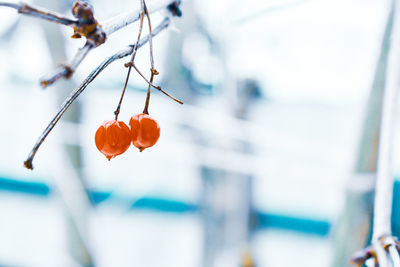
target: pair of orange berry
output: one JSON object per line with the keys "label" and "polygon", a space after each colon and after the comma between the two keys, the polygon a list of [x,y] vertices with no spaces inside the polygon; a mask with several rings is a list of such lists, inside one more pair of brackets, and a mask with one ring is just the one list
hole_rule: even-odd
{"label": "pair of orange berry", "polygon": [[105,121],[97,130],[95,136],[95,140],[96,146],[100,152],[104,154],[108,160],[125,152],[129,147],[131,143],[141,151],[154,145],[157,141],[160,135],[160,128],[157,122],[147,114],[142,113],[132,116],[129,123],[129,128],[124,122],[116,120]]}

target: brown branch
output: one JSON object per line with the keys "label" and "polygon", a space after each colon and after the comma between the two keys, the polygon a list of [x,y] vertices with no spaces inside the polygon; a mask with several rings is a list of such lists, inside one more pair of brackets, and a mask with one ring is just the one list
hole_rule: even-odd
{"label": "brown branch", "polygon": [[[24,163],[24,166],[28,169],[33,169],[33,165],[32,162],[37,152],[41,145],[63,115],[66,111],[76,99],[86,88],[108,65],[117,60],[125,57],[132,54],[135,49],[135,45],[131,45],[104,60],[97,68],[92,71],[86,79],[82,82],[80,86],[73,91],[69,97],[65,100],[60,109],[43,132],[39,137],[36,143],[29,154],[28,157]],[[165,18],[154,30],[151,35],[155,36],[163,30],[169,26],[170,22],[170,18]],[[139,48],[149,41],[150,38],[149,35],[141,39],[137,47]]]}
{"label": "brown branch", "polygon": [[25,3],[16,3],[4,2],[0,2],[0,6],[3,6],[12,8],[16,9],[18,13],[31,16],[34,17],[56,23],[70,26],[79,24],[78,23],[78,21],[67,18],[61,15],[54,12],[49,11],[43,8],[34,7]]}

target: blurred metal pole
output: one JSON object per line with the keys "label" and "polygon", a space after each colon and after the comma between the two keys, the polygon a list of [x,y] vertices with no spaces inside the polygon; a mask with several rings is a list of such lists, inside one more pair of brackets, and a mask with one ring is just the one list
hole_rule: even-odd
{"label": "blurred metal pole", "polygon": [[373,198],[376,167],[377,159],[379,128],[380,128],[383,93],[386,83],[390,42],[393,30],[394,12],[393,6],[389,6],[389,10],[386,24],[372,87],[366,110],[366,115],[364,121],[358,155],[355,168],[355,176],[349,179],[348,185],[345,198],[345,204],[341,216],[336,224],[334,228],[334,254],[333,261],[331,266],[336,267],[351,266],[349,260],[354,252],[364,247],[368,241],[372,219]]}
{"label": "blurred metal pole", "polygon": [[[89,245],[87,229],[87,214],[90,207],[90,202],[87,194],[86,187],[81,169],[81,150],[79,146],[64,144],[56,153],[61,154],[55,156],[53,176],[64,208],[69,242],[70,253],[73,259],[81,266],[94,266],[92,257],[89,251]],[[62,33],[60,26],[41,21],[40,22],[43,28],[54,67],[61,63],[66,61],[66,54],[65,39]],[[45,90],[55,91],[57,96],[57,106],[61,104],[64,100],[77,85],[71,80],[61,80],[55,85]],[[36,3],[51,10],[55,10],[61,12],[72,7],[64,5],[71,3],[70,2],[43,0],[36,0]],[[79,123],[79,116],[80,104],[78,100],[66,113],[62,120],[67,120],[73,123]],[[60,141],[64,139],[65,132],[60,132],[58,135]],[[76,143],[80,143],[78,139]]]}

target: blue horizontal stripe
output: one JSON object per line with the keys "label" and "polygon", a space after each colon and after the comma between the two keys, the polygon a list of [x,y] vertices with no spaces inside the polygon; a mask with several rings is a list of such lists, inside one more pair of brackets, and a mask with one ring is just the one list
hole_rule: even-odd
{"label": "blue horizontal stripe", "polygon": [[[187,203],[182,201],[157,197],[127,198],[117,196],[111,192],[101,191],[89,190],[89,196],[94,206],[106,201],[121,200],[124,204],[131,203],[129,206],[131,210],[151,210],[159,212],[181,213],[197,211],[199,209],[197,205]],[[257,229],[272,228],[285,229],[323,236],[325,236],[329,233],[330,225],[329,221],[318,220],[307,218],[301,218],[288,215],[259,212],[255,212]],[[45,183],[25,181],[7,178],[5,177],[0,177],[0,190],[17,193],[20,193],[43,197],[48,197],[52,192],[51,188]]]}
{"label": "blue horizontal stripe", "polygon": [[13,192],[20,193],[24,193],[29,194],[46,197],[50,194],[50,187],[47,185],[43,183],[35,182],[31,182],[0,177],[0,190]]}
{"label": "blue horizontal stripe", "polygon": [[285,215],[266,213],[262,213],[258,212],[256,216],[257,220],[257,225],[259,229],[268,228],[273,228],[289,230],[302,232],[315,235],[324,236],[328,235],[331,226],[329,222],[324,220],[319,220],[307,218],[302,218]]}
{"label": "blue horizontal stripe", "polygon": [[134,209],[147,209],[164,212],[171,212],[182,213],[187,212],[194,211],[198,208],[194,205],[188,204],[184,202],[175,200],[166,199],[151,197],[145,197],[138,199],[132,204],[131,208]]}

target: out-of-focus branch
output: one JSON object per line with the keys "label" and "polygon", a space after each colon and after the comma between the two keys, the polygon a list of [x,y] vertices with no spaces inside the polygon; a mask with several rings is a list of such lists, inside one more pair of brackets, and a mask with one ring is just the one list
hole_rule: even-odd
{"label": "out-of-focus branch", "polygon": [[400,32],[400,9],[398,1],[393,1],[394,8],[394,22],[389,55],[388,69],[386,77],[386,85],[384,89],[380,131],[379,132],[379,140],[376,183],[374,209],[374,214],[373,241],[377,242],[382,237],[386,235],[391,235],[391,216],[394,179],[392,169],[393,141],[393,135],[395,130],[397,97],[399,89],[399,78],[398,74],[400,70]]}
{"label": "out-of-focus branch", "polygon": [[95,18],[93,8],[85,2],[81,1],[76,1],[72,8],[72,13],[76,19],[76,20],[69,19],[53,12],[48,11],[42,8],[37,8],[24,3],[17,4],[5,2],[0,2],[0,6],[15,8],[19,13],[31,16],[72,27],[74,31],[72,38],[78,38],[85,37],[87,40],[85,46],[78,50],[78,51],[70,64],[63,64],[45,78],[41,80],[41,85],[45,87],[52,84],[60,78],[69,78],[91,49],[102,44],[106,41],[106,35]]}
{"label": "out-of-focus branch", "polygon": [[[135,45],[130,45],[104,60],[98,67],[91,72],[87,78],[83,81],[79,87],[75,89],[62,105],[60,109],[40,136],[31,151],[27,159],[24,163],[24,166],[28,169],[33,169],[32,162],[39,148],[44,141],[48,135],[58,122],[65,112],[76,99],[86,88],[108,65],[117,60],[125,57],[132,54],[135,49]],[[158,34],[163,30],[169,26],[170,22],[170,18],[165,18],[152,32],[152,36],[156,36]],[[138,49],[148,42],[150,38],[149,35],[139,40]]]}
{"label": "out-of-focus branch", "polygon": [[61,24],[70,26],[71,25],[77,25],[79,20],[75,20],[67,18],[61,15],[51,11],[49,11],[43,8],[39,7],[34,7],[25,3],[0,2],[0,6],[3,6],[12,8],[17,9],[18,13],[27,15],[42,19]]}
{"label": "out-of-focus branch", "polygon": [[375,258],[376,266],[391,266],[398,267],[400,263],[399,251],[398,251],[400,244],[396,238],[392,236],[391,222],[394,178],[392,167],[393,143],[393,139],[395,128],[398,94],[400,87],[400,80],[398,74],[400,70],[400,8],[398,0],[393,0],[391,6],[393,18],[393,26],[390,41],[390,48],[385,79],[385,85],[383,89],[383,94],[381,114],[381,121],[379,131],[379,139],[375,193],[372,238],[372,243],[373,253],[371,256]]}
{"label": "out-of-focus branch", "polygon": [[86,44],[81,48],[78,51],[75,55],[73,59],[69,64],[65,65],[61,65],[57,68],[51,73],[41,79],[40,83],[43,88],[46,88],[47,86],[52,84],[61,78],[67,78],[71,77],[76,69],[84,59],[90,51],[90,50],[94,48],[94,45],[88,42],[86,42]]}

